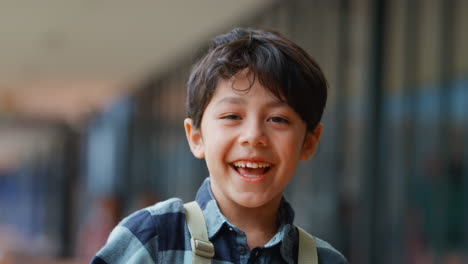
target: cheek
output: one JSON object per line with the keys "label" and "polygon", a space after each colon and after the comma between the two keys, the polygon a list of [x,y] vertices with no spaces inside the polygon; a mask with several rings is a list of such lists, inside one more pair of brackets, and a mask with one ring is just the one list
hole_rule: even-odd
{"label": "cheek", "polygon": [[279,145],[279,151],[280,151],[286,155],[288,155],[289,160],[290,159],[294,159],[299,156],[302,151],[303,146],[302,135],[293,134],[285,137],[284,136],[280,138],[279,139],[280,144]]}
{"label": "cheek", "polygon": [[218,159],[222,159],[225,154],[227,147],[227,140],[223,137],[223,133],[207,133],[205,136],[204,140],[205,144],[205,154],[207,159],[211,160]]}

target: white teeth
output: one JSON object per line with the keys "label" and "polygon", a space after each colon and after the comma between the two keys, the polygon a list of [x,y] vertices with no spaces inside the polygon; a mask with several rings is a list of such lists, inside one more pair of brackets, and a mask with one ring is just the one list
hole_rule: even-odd
{"label": "white teeth", "polygon": [[235,163],[234,161],[234,166],[243,168],[247,167],[248,168],[255,168],[253,169],[260,168],[267,168],[271,166],[271,164],[263,162],[254,162],[240,161],[236,161]]}
{"label": "white teeth", "polygon": [[261,176],[259,175],[255,175],[241,174],[244,176],[250,178],[258,178]]}

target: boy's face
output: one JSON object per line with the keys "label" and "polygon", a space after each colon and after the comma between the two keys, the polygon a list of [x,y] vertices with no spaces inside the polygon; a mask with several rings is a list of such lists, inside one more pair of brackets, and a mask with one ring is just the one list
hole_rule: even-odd
{"label": "boy's face", "polygon": [[321,133],[322,127],[320,123],[313,133],[306,131],[306,124],[290,106],[276,98],[257,81],[253,85],[248,92],[240,92],[233,89],[241,90],[249,88],[250,80],[239,74],[229,80],[220,81],[214,94],[203,115],[200,129],[195,129],[192,125],[191,119],[185,119],[185,127],[188,140],[192,151],[197,158],[205,158],[210,175],[212,191],[221,207],[232,205],[254,208],[279,203],[284,189],[293,175],[299,160],[308,160],[313,154]]}

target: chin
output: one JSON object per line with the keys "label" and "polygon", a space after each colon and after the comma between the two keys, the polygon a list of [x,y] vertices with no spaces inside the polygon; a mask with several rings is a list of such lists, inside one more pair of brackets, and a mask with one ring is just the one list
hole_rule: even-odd
{"label": "chin", "polygon": [[271,199],[269,200],[264,197],[253,197],[250,195],[245,195],[247,196],[240,199],[234,199],[235,202],[239,205],[246,208],[251,208],[251,209],[255,208],[259,208],[264,206],[273,200]]}

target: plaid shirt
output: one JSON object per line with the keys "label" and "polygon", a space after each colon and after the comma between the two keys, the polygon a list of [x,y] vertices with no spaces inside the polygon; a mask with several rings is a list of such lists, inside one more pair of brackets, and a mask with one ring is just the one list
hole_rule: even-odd
{"label": "plaid shirt", "polygon": [[[192,260],[192,255],[190,243],[190,235],[186,224],[183,203],[180,199],[173,198],[138,211],[129,216],[120,222],[110,235],[106,244],[91,261],[92,264],[145,263],[151,264],[162,263],[179,263],[190,264]],[[230,223],[220,211],[211,191],[209,179],[208,177],[197,192],[196,200],[202,209],[207,226],[209,240],[214,244],[215,254],[212,263],[226,264],[233,263],[297,263],[298,239],[298,230],[293,226],[294,213],[288,202],[283,198],[280,206],[279,213],[281,221],[278,231],[275,235],[266,245],[250,250],[247,245],[247,238],[245,233]],[[327,243],[316,238],[319,264],[347,264],[345,258]]]}

